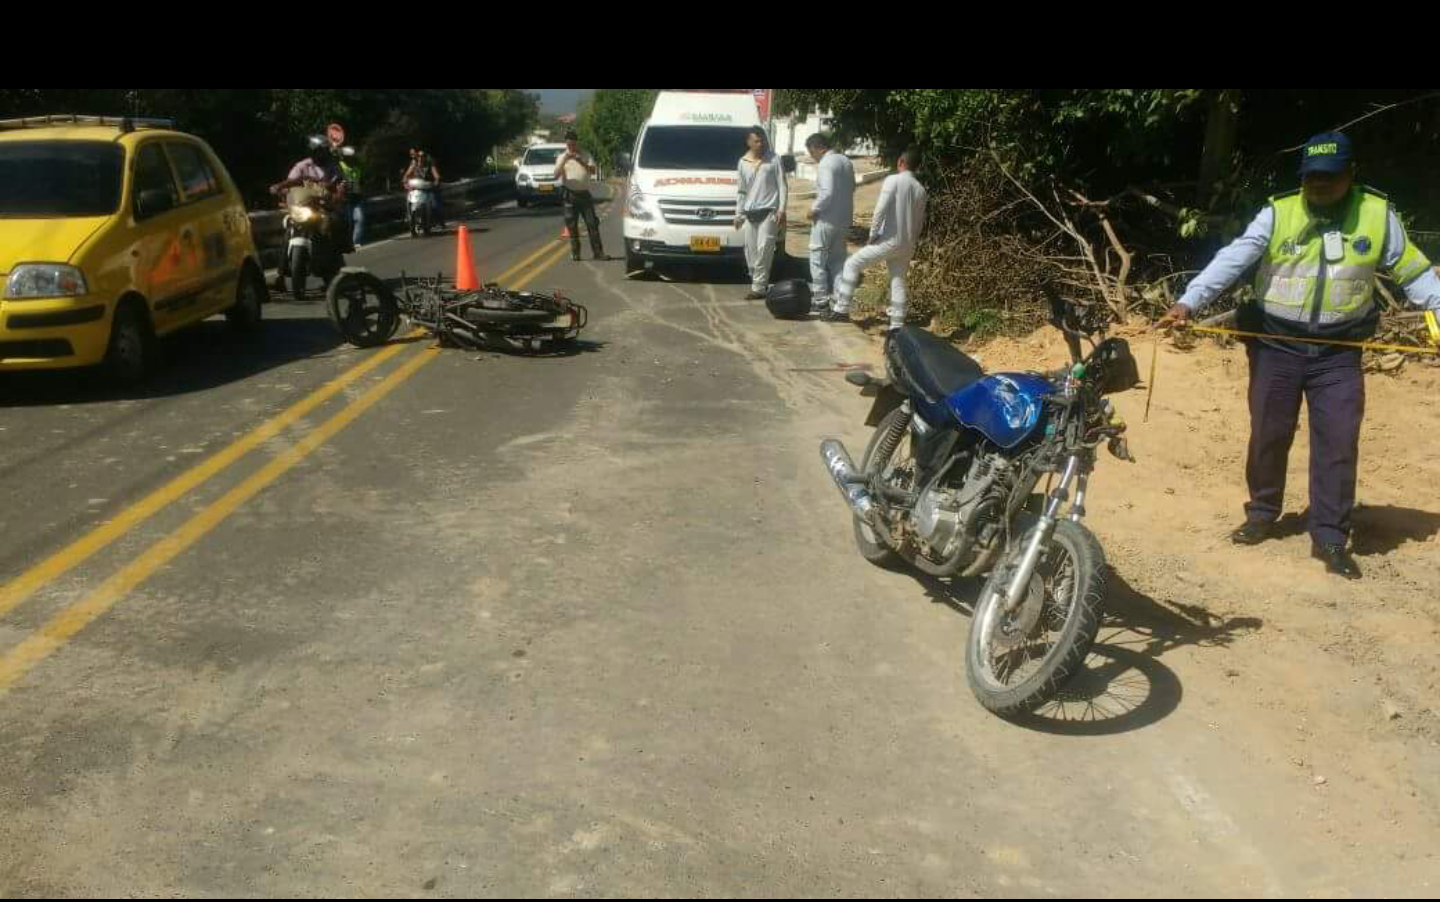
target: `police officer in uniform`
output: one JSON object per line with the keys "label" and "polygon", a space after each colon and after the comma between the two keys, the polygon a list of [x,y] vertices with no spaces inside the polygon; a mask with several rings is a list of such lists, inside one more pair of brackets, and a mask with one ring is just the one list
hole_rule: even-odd
{"label": "police officer in uniform", "polygon": [[1253,546],[1270,538],[1282,511],[1288,459],[1303,397],[1309,408],[1311,453],[1309,526],[1313,554],[1332,574],[1358,580],[1362,574],[1347,547],[1355,498],[1360,434],[1365,398],[1361,349],[1286,339],[1364,341],[1374,336],[1381,314],[1375,298],[1374,277],[1377,272],[1390,273],[1412,304],[1440,311],[1440,281],[1427,258],[1411,242],[1385,195],[1356,183],[1352,142],[1340,132],[1316,135],[1303,147],[1300,168],[1302,188],[1273,197],[1244,233],[1195,278],[1161,323],[1184,323],[1244,276],[1257,262],[1253,301],[1242,306],[1237,315],[1238,329],[1276,337],[1249,340],[1251,433],[1246,471],[1249,494],[1245,523],[1232,533],[1234,543]]}

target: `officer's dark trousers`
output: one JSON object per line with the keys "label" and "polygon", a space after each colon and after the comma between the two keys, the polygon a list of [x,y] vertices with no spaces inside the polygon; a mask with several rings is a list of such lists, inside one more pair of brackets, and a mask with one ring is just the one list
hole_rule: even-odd
{"label": "officer's dark trousers", "polygon": [[583,217],[593,253],[597,259],[604,256],[599,223],[592,194],[588,192],[576,192],[566,190],[563,201],[564,217],[570,237],[572,257],[579,259],[581,247],[578,224]]}
{"label": "officer's dark trousers", "polygon": [[1287,463],[1297,426],[1302,394],[1308,406],[1311,450],[1309,532],[1317,543],[1343,545],[1349,536],[1356,489],[1359,438],[1365,399],[1361,352],[1353,348],[1317,357],[1303,356],[1251,341],[1249,351],[1250,373],[1249,400],[1252,424],[1247,466],[1250,501],[1246,506],[1248,520],[1273,522],[1281,515],[1285,491]]}

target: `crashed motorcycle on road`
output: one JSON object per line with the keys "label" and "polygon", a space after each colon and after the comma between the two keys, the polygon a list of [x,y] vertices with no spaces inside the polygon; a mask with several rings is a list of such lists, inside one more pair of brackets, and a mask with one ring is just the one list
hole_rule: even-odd
{"label": "crashed motorcycle on road", "polygon": [[[852,512],[855,541],[865,559],[885,567],[911,567],[936,578],[987,577],[975,605],[965,659],[969,685],[982,706],[1006,718],[1030,713],[1048,702],[1079,671],[1095,639],[1103,606],[1106,565],[1102,545],[1084,525],[1089,480],[1102,444],[1119,459],[1131,460],[1124,434],[1127,428],[1105,396],[1139,384],[1136,363],[1125,340],[1106,336],[1107,311],[1068,304],[1049,289],[1053,323],[1064,332],[1073,364],[1056,373],[985,373],[978,363],[938,337],[911,326],[893,332],[885,347],[886,379],[853,372],[846,378],[875,399],[867,424],[876,428],[858,468],[840,440],[822,442],[821,458]],[[1091,353],[1082,356],[1081,338],[1091,343]],[[1046,495],[1042,480],[1054,486]]]}
{"label": "crashed motorcycle on road", "polygon": [[503,289],[490,283],[478,291],[460,292],[446,287],[442,278],[415,282],[402,275],[398,292],[367,270],[348,267],[331,284],[327,296],[330,319],[345,340],[358,347],[371,347],[388,342],[407,322],[428,332],[442,346],[476,349],[494,349],[537,353],[571,350],[588,321],[588,309],[557,292],[549,295]]}

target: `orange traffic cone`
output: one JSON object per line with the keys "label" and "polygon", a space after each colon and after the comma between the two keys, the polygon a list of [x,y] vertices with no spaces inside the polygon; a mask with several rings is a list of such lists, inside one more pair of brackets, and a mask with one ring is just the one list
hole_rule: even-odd
{"label": "orange traffic cone", "polygon": [[459,292],[477,291],[481,287],[472,259],[469,238],[468,228],[462,224],[457,231],[457,252],[455,288]]}

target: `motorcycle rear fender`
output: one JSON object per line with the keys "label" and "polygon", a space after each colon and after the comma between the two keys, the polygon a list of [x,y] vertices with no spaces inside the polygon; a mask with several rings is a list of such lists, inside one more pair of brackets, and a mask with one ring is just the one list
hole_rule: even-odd
{"label": "motorcycle rear fender", "polygon": [[905,395],[897,389],[889,379],[872,376],[862,370],[853,370],[845,375],[846,382],[860,388],[862,397],[875,397],[870,413],[865,421],[865,426],[875,427],[890,413],[904,403],[907,399]]}
{"label": "motorcycle rear fender", "polygon": [[873,395],[874,399],[869,413],[865,421],[865,425],[872,428],[878,426],[883,419],[906,402],[906,396],[887,381],[875,380],[862,391],[862,395]]}

